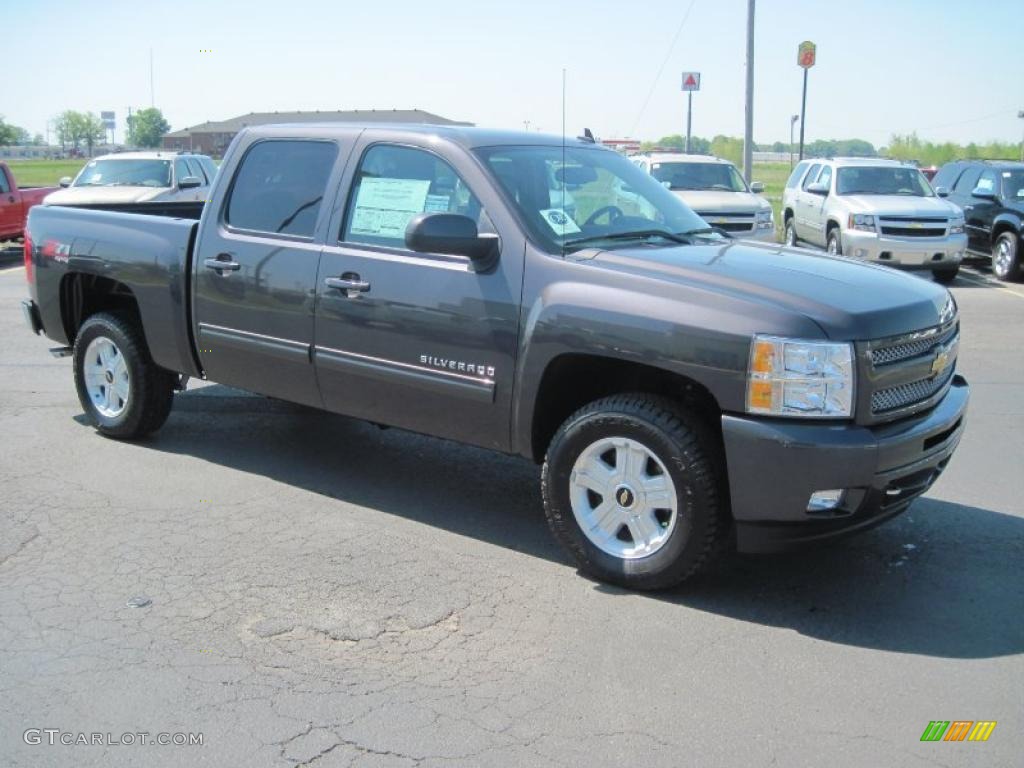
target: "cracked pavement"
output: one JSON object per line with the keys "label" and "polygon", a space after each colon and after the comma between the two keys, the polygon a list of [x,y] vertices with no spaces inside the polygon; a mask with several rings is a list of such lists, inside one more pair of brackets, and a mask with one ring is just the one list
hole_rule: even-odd
{"label": "cracked pavement", "polygon": [[[580,578],[550,538],[542,517],[537,468],[520,460],[338,417],[216,386],[200,385],[179,396],[166,427],[152,439],[132,444],[102,439],[83,423],[67,359],[53,359],[22,323],[17,301],[27,293],[21,268],[0,270],[0,431],[0,763],[6,766],[485,766],[760,765],[811,766],[1020,765],[1024,708],[1024,501],[1018,466],[1024,450],[1024,360],[1015,337],[1024,318],[1024,298],[961,280],[955,290],[963,315],[962,369],[974,388],[969,427],[947,474],[905,516],[837,547],[786,557],[727,557],[715,571],[669,594],[632,594]],[[56,728],[70,733],[202,732],[202,746],[27,745],[21,736],[27,728]],[[920,734],[932,719],[995,719],[999,724],[985,744],[921,744]],[[133,595],[152,599],[147,608],[126,607]]]}

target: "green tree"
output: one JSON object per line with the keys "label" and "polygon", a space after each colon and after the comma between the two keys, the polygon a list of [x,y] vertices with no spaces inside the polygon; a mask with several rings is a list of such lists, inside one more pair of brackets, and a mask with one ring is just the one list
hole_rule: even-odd
{"label": "green tree", "polygon": [[21,129],[18,128],[5,122],[2,116],[0,116],[0,146],[10,145],[17,143],[18,133]]}
{"label": "green tree", "polygon": [[128,143],[133,146],[148,147],[156,147],[160,145],[162,136],[170,131],[170,126],[158,108],[149,108],[140,110],[128,119]]}

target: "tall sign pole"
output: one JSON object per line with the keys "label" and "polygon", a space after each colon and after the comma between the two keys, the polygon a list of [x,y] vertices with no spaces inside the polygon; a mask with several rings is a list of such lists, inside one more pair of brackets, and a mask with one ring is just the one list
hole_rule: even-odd
{"label": "tall sign pole", "polygon": [[804,154],[804,146],[806,118],[807,83],[809,69],[815,65],[816,61],[816,45],[810,41],[803,41],[798,48],[798,64],[803,70],[803,83],[802,102],[800,122],[799,160],[803,160]]}
{"label": "tall sign pole", "polygon": [[745,125],[743,159],[743,173],[745,181],[749,184],[752,177],[753,129],[754,56],[754,34],[755,0],[748,0],[747,37],[746,85],[745,106]]}
{"label": "tall sign pole", "polygon": [[684,72],[682,75],[682,91],[688,93],[687,120],[687,125],[685,145],[685,153],[689,154],[691,145],[692,109],[692,93],[700,90],[700,80],[701,76],[699,72]]}

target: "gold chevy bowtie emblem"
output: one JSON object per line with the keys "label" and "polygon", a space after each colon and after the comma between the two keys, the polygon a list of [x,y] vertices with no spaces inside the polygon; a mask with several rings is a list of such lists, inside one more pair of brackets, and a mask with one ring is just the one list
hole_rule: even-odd
{"label": "gold chevy bowtie emblem", "polygon": [[923,224],[919,222],[911,222],[910,226],[913,228],[918,229],[923,228]]}
{"label": "gold chevy bowtie emblem", "polygon": [[934,379],[941,374],[951,363],[953,356],[953,351],[952,346],[938,349],[931,365],[931,375]]}

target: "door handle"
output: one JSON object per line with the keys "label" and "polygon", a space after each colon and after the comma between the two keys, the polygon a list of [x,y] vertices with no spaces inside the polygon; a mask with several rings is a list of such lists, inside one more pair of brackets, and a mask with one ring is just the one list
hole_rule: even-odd
{"label": "door handle", "polygon": [[210,259],[210,258],[204,260],[205,267],[215,270],[219,272],[226,271],[238,271],[242,265],[232,260],[229,254],[219,254],[217,258]]}
{"label": "door handle", "polygon": [[325,278],[325,284],[330,288],[347,291],[350,295],[356,293],[369,291],[371,286],[369,282],[361,280],[359,275],[355,273],[345,273],[340,278],[332,277]]}

